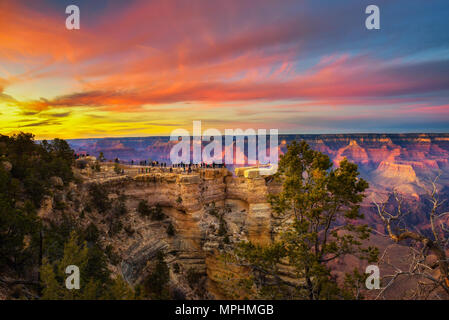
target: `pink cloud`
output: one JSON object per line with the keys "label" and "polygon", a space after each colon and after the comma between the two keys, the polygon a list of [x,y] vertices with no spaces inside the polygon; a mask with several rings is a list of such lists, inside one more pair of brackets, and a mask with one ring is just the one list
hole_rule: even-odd
{"label": "pink cloud", "polygon": [[[270,1],[258,2],[257,15],[250,15],[255,5],[235,0],[229,0],[215,4],[193,1],[137,1],[121,11],[105,9],[95,23],[85,24],[79,31],[71,32],[64,28],[64,14],[46,10],[39,12],[14,2],[0,3],[0,29],[9,31],[0,33],[0,60],[24,66],[26,70],[0,85],[6,87],[12,83],[56,76],[67,76],[80,82],[75,92],[55,98],[21,102],[24,108],[37,110],[75,106],[91,106],[117,112],[138,111],[143,105],[191,102],[222,106],[226,103],[270,102],[280,110],[291,108],[281,101],[289,100],[305,104],[307,108],[325,106],[333,107],[401,104],[420,101],[420,97],[410,97],[409,94],[427,93],[434,88],[444,88],[448,82],[446,75],[428,73],[416,78],[401,69],[400,58],[395,64],[368,56],[332,52],[299,69],[304,49],[304,39],[309,39],[324,28],[312,20],[273,14],[276,4]],[[415,112],[430,112],[432,107],[423,107]]]}

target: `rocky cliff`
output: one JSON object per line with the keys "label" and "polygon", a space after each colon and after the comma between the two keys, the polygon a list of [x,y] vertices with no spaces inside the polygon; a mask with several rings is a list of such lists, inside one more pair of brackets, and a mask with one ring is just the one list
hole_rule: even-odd
{"label": "rocky cliff", "polygon": [[[119,262],[111,268],[117,273],[121,273],[130,284],[140,283],[146,275],[150,264],[160,250],[164,251],[170,268],[171,285],[185,298],[230,298],[232,293],[225,277],[231,272],[237,276],[245,271],[237,268],[233,270],[222,262],[219,255],[239,241],[248,240],[261,244],[271,241],[271,237],[278,224],[271,214],[270,206],[267,202],[267,194],[277,192],[281,186],[262,177],[248,178],[234,175],[226,169],[197,169],[189,174],[178,169],[152,168],[150,173],[139,173],[137,168],[126,167],[124,175],[118,175],[113,172],[112,165],[102,165],[101,172],[94,172],[84,168],[80,173],[83,183],[73,187],[73,193],[81,195],[83,203],[89,203],[89,190],[92,185],[98,186],[107,192],[109,200],[113,202],[120,197],[125,200],[127,212],[124,216],[114,218],[119,220],[124,229],[112,236],[108,231],[108,214],[100,214],[94,210],[88,214],[87,220],[94,222],[104,234],[103,241],[105,247],[111,246]],[[151,206],[160,206],[165,216],[161,221],[154,221],[138,213],[138,206],[141,201],[145,201]],[[41,209],[41,216],[54,211],[50,202]],[[174,235],[169,235],[167,229],[170,224],[174,227]],[[196,283],[189,283],[189,276],[195,275]],[[85,211],[81,206],[77,211]]]}
{"label": "rocky cliff", "polygon": [[[134,169],[126,169],[123,177],[108,173],[113,169],[105,167],[100,173],[82,173],[88,176],[83,188],[91,184],[99,184],[107,190],[111,200],[125,194],[128,214],[121,218],[126,230],[113,237],[105,237],[104,242],[111,244],[119,257],[120,263],[113,267],[131,283],[138,283],[146,274],[149,262],[154,258],[158,250],[164,250],[167,254],[173,286],[178,287],[186,298],[233,298],[230,280],[244,274],[245,270],[223,264],[219,255],[238,241],[249,239],[255,242],[266,243],[278,232],[280,223],[272,215],[266,199],[267,194],[279,190],[279,186],[260,177],[247,178],[231,173],[225,169],[204,169],[189,174],[179,171],[170,173],[156,169],[146,174],[140,174]],[[329,155],[336,166],[345,157],[358,164],[362,176],[370,182],[370,188],[362,208],[368,223],[382,233],[383,228],[371,202],[385,200],[393,188],[401,192],[407,197],[411,215],[408,223],[421,229],[426,229],[425,221],[426,201],[422,196],[428,179],[440,174],[438,189],[447,191],[449,184],[449,134],[414,134],[402,135],[361,134],[357,135],[334,135],[280,136],[280,154],[285,153],[287,144],[293,140],[306,140],[313,148]],[[159,159],[164,160],[170,143],[160,138],[139,139],[139,149],[152,154],[154,160],[161,151]],[[151,205],[160,204],[167,217],[162,221],[153,221],[138,214],[137,207],[140,200],[146,200]],[[78,150],[85,149],[97,152],[102,148],[89,149],[90,141],[83,141]],[[168,236],[166,231],[170,223],[176,229],[175,236]],[[186,274],[196,274],[194,286],[186,279]],[[119,139],[124,146],[132,146],[132,142]],[[131,147],[133,156],[141,154]],[[112,155],[116,155],[112,146],[108,152]],[[100,140],[99,146],[105,142]],[[178,272],[172,271],[180,267]]]}
{"label": "rocky cliff", "polygon": [[408,197],[419,200],[421,196],[429,186],[428,181],[440,175],[438,186],[440,190],[449,185],[449,134],[332,134],[328,135],[288,135],[283,138],[280,150],[280,155],[286,151],[286,145],[293,140],[306,140],[314,150],[318,150],[330,156],[336,166],[345,157],[350,161],[358,164],[362,177],[369,181],[370,187],[367,198],[371,201],[373,197],[384,197],[394,189]]}
{"label": "rocky cliff", "polygon": [[[312,148],[329,155],[336,165],[345,157],[350,161],[358,164],[363,177],[371,183],[371,190],[377,193],[391,190],[393,186],[400,191],[416,198],[424,192],[425,181],[440,173],[441,174],[439,187],[449,186],[449,134],[421,134],[333,134],[311,135],[279,135],[279,154],[284,154],[287,144],[294,140],[306,140]],[[103,152],[107,158],[112,159],[118,158],[125,161],[151,159],[165,162],[169,160],[170,149],[174,142],[169,142],[169,137],[148,137],[144,138],[120,138],[71,140],[70,144],[76,151],[96,155]]]}

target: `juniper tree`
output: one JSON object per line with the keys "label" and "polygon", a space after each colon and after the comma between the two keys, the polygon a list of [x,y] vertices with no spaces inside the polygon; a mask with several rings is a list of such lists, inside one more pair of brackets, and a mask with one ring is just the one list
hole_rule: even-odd
{"label": "juniper tree", "polygon": [[[81,240],[74,230],[64,246],[64,253],[62,258],[52,262],[46,257],[41,268],[41,284],[43,288],[43,292],[42,299],[53,300],[57,300],[64,299],[68,300],[77,299],[89,300],[96,299],[132,299],[134,295],[133,291],[120,276],[112,280],[111,273],[107,266],[107,258],[103,251],[96,246],[92,246],[88,249],[87,242]],[[65,280],[68,276],[65,272],[68,265],[74,265],[78,267],[80,272],[80,290],[68,290],[65,286]]]}
{"label": "juniper tree", "polygon": [[[368,225],[357,223],[363,216],[359,211],[368,183],[359,177],[357,165],[349,162],[345,159],[341,161],[338,168],[334,168],[328,156],[310,148],[306,142],[298,143],[294,141],[288,147],[286,154],[281,157],[278,170],[274,178],[282,183],[282,191],[277,194],[271,194],[268,198],[275,217],[284,220],[285,230],[267,247],[248,242],[239,243],[234,252],[233,261],[249,268],[258,295],[271,298],[325,299],[353,298],[350,290],[345,290],[345,286],[339,286],[336,278],[331,275],[329,262],[349,254],[372,261],[377,258],[377,248],[363,246],[363,240],[369,239],[370,231]],[[287,264],[291,270],[291,281],[281,276],[280,267]],[[353,277],[361,274],[355,271]]]}

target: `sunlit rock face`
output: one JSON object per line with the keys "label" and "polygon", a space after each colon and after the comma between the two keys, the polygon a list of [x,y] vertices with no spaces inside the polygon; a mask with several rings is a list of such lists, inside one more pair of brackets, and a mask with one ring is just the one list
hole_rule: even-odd
{"label": "sunlit rock face", "polygon": [[[223,264],[220,255],[240,241],[250,240],[256,243],[265,244],[276,238],[282,230],[284,224],[273,214],[266,195],[281,191],[281,186],[267,177],[257,175],[248,176],[224,169],[200,169],[188,174],[179,168],[174,170],[153,168],[147,173],[127,168],[123,176],[114,173],[112,164],[103,164],[100,173],[86,171],[85,187],[92,183],[100,183],[108,192],[112,200],[120,194],[126,195],[127,216],[121,218],[124,225],[133,230],[132,235],[124,232],[103,240],[112,245],[121,260],[115,271],[120,272],[129,283],[137,284],[146,276],[148,266],[155,258],[158,251],[162,250],[167,254],[166,259],[170,266],[170,280],[173,286],[181,290],[186,298],[232,298],[227,277],[240,277],[245,275],[245,269]],[[358,164],[362,177],[369,181],[370,187],[361,209],[367,222],[379,232],[383,232],[382,222],[378,219],[372,202],[386,200],[393,189],[403,193],[407,200],[406,207],[416,214],[410,215],[408,223],[421,229],[427,229],[425,215],[428,210],[424,195],[428,179],[441,174],[437,187],[449,195],[449,135],[440,134],[388,135],[292,135],[280,137],[280,155],[286,152],[287,144],[294,140],[306,140],[312,148],[328,155],[336,167],[345,158]],[[101,151],[110,159],[117,157],[121,160],[141,160],[151,154],[151,159],[164,162],[171,147],[167,137],[154,138],[110,139],[106,142],[86,140],[76,141],[77,149],[95,156]],[[137,211],[138,203],[145,199],[150,206],[161,205],[166,218],[161,221],[153,221],[140,215]],[[190,269],[201,275],[205,290],[201,294],[186,282],[186,275]],[[43,206],[41,216],[48,216],[52,206],[50,202]],[[170,222],[176,230],[175,235],[169,236],[166,231]],[[175,263],[180,266],[180,273],[173,273]],[[106,143],[108,147],[108,154],[102,148]]]}
{"label": "sunlit rock face", "polygon": [[[224,265],[220,255],[240,241],[249,240],[261,244],[269,243],[281,232],[282,225],[273,214],[267,199],[267,194],[279,192],[281,187],[266,177],[256,175],[250,177],[223,169],[206,169],[187,174],[177,169],[172,172],[155,168],[144,174],[126,169],[124,176],[116,176],[111,168],[104,167],[98,177],[94,174],[86,183],[100,183],[113,194],[122,193],[126,195],[126,204],[129,212],[123,222],[135,231],[132,235],[122,234],[106,240],[114,247],[122,261],[116,269],[131,283],[139,283],[145,276],[148,265],[160,249],[167,253],[167,259],[172,271],[177,263],[182,271],[178,274],[171,273],[171,283],[180,289],[187,298],[231,298],[226,277],[238,277],[246,274],[244,269]],[[389,192],[395,189],[407,196],[407,206],[416,211],[411,217],[410,224],[425,229],[425,202],[423,196],[428,179],[442,173],[438,185],[439,189],[449,190],[449,135],[368,135],[327,135],[283,136],[278,140],[283,142],[278,150],[280,154],[286,153],[288,143],[294,140],[306,140],[312,148],[328,155],[336,167],[345,158],[357,164],[362,176],[370,182],[370,188],[361,209],[370,225],[382,233],[383,229],[371,202],[387,200]],[[107,141],[107,153],[97,146],[104,146],[105,141],[93,144],[89,141],[77,142],[80,149],[96,157],[101,150],[107,157],[139,161],[151,154],[151,159],[164,162],[172,145],[167,138],[135,139]],[[152,221],[137,214],[138,203],[145,199],[150,206],[161,205],[167,219],[161,221]],[[203,276],[205,290],[201,295],[187,283],[185,275],[190,269]],[[166,230],[170,222],[176,230],[175,236],[168,236]],[[115,155],[114,144],[119,151]]]}
{"label": "sunlit rock face", "polygon": [[[364,205],[368,207],[373,200],[384,200],[394,189],[414,201],[422,201],[425,189],[429,187],[429,180],[440,175],[437,185],[439,190],[449,189],[449,134],[329,134],[325,135],[279,135],[279,155],[286,152],[288,144],[294,140],[298,141],[305,140],[312,148],[328,155],[336,166],[345,158],[357,164],[362,177],[368,181],[370,185]],[[69,141],[71,145],[77,152],[81,151],[96,156],[102,151],[106,158],[113,159],[118,158],[123,161],[156,160],[162,162],[169,162],[169,153],[174,142],[169,141],[169,137],[147,137],[145,138],[121,138],[99,139],[73,140]],[[239,186],[238,182],[241,177],[237,175],[234,179],[227,178],[227,192],[230,196],[246,198],[242,200],[259,204],[266,196],[266,192],[256,185],[249,185]],[[206,202],[217,197],[217,189],[208,189],[205,182],[200,194]],[[263,215],[261,205],[251,207],[255,217]],[[196,208],[200,205],[193,200],[191,205]],[[215,177],[204,176],[205,180],[212,179]],[[184,189],[189,191],[187,184]]]}
{"label": "sunlit rock face", "polygon": [[[401,190],[405,193],[416,196],[422,193],[422,183],[441,172],[439,187],[449,185],[449,134],[330,134],[326,135],[281,135],[278,140],[280,141],[279,154],[286,153],[287,144],[295,140],[306,140],[312,148],[329,155],[336,166],[344,158],[359,165],[362,176],[371,183],[371,190],[382,191],[390,190],[394,187]],[[102,152],[108,160],[118,158],[124,161],[156,160],[162,162],[169,162],[170,150],[174,143],[167,137],[145,137],[143,138],[121,138],[70,140],[70,144],[77,152],[81,151],[97,156]]]}
{"label": "sunlit rock face", "polygon": [[[267,244],[271,242],[276,223],[273,219],[270,206],[267,202],[267,194],[280,191],[280,184],[261,177],[249,178],[234,176],[228,169],[195,169],[191,174],[177,168],[171,172],[166,168],[152,168],[149,173],[140,173],[131,167],[125,167],[124,175],[117,175],[111,170],[112,166],[104,164],[100,172],[84,178],[83,189],[89,190],[89,184],[100,184],[103,189],[108,191],[108,195],[112,200],[121,195],[126,197],[127,216],[120,219],[125,227],[133,230],[132,235],[122,233],[104,240],[112,245],[120,258],[121,262],[116,271],[122,274],[129,283],[134,284],[141,282],[147,273],[147,267],[156,256],[157,252],[161,250],[167,254],[166,259],[173,270],[174,263],[180,267],[181,274],[171,273],[171,279],[173,286],[181,290],[187,298],[224,298],[229,297],[226,291],[226,283],[221,279],[224,270],[231,271],[220,259],[220,254],[241,241],[249,240],[259,244]],[[150,207],[160,205],[166,217],[161,221],[152,221],[147,217],[143,217],[137,212],[138,205],[143,199]],[[194,272],[201,275],[206,289],[202,297],[185,282],[187,272]],[[175,234],[170,236],[165,232],[169,223],[174,226]],[[243,272],[234,267],[236,274]]]}
{"label": "sunlit rock face", "polygon": [[[167,169],[153,168],[150,173],[138,174],[127,166],[124,175],[117,175],[102,166],[102,171],[87,178],[76,193],[83,194],[83,190],[89,190],[89,184],[99,184],[107,191],[110,199],[114,199],[123,194],[126,198],[127,215],[120,218],[125,228],[133,230],[132,234],[123,231],[116,235],[104,238],[105,244],[112,245],[121,262],[113,268],[131,284],[137,284],[143,281],[148,273],[148,268],[160,250],[166,254],[166,260],[170,267],[170,283],[188,299],[211,298],[235,298],[235,288],[229,286],[229,278],[238,279],[245,276],[247,271],[242,267],[225,264],[221,255],[230,250],[240,241],[250,241],[263,245],[275,240],[286,227],[285,221],[273,213],[267,198],[267,194],[275,194],[281,191],[281,185],[277,181],[264,177],[249,178],[234,175],[226,169],[201,169],[188,174],[181,171],[171,172]],[[382,162],[377,169],[385,179],[396,179],[399,173],[405,178],[400,182],[406,185],[415,183],[416,178],[410,165],[400,165]],[[138,205],[143,199],[151,206],[160,205],[166,217],[160,221],[154,221],[138,213]],[[361,208],[367,217],[366,221],[376,229],[382,233],[381,223],[375,219],[375,214],[370,211],[370,198]],[[190,285],[186,277],[190,271],[200,275],[204,290],[199,294],[197,288]],[[413,198],[405,204],[407,209],[418,208],[418,211],[427,212],[418,199]],[[409,223],[426,228],[425,219],[418,214]],[[282,266],[282,276],[289,281],[295,278],[289,271],[288,266]],[[166,231],[169,224],[173,225],[176,231],[174,235],[168,235]],[[340,272],[348,266],[333,265],[335,272]],[[45,206],[45,212],[51,212],[51,202]],[[349,266],[356,266],[359,262],[348,261]],[[102,218],[94,214],[93,220],[98,222]],[[173,273],[177,264],[180,273]],[[103,224],[99,222],[100,230]],[[375,244],[384,245],[380,242]]]}
{"label": "sunlit rock face", "polygon": [[[387,193],[395,189],[409,196],[418,197],[423,194],[429,179],[435,178],[436,175],[441,174],[438,185],[440,190],[449,185],[449,134],[337,134],[333,135],[307,135],[287,136],[286,140],[287,144],[294,139],[298,140],[305,139],[313,149],[318,150],[328,155],[337,167],[342,158],[346,158],[350,161],[358,164],[361,176],[370,182],[370,192],[377,194]],[[287,150],[284,145],[281,149],[281,154]]]}

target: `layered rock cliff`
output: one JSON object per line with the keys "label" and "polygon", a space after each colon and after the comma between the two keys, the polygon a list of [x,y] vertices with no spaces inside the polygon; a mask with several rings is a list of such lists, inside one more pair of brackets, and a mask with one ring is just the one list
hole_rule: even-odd
{"label": "layered rock cliff", "polygon": [[[114,247],[121,262],[113,268],[133,284],[142,280],[151,261],[159,250],[166,252],[171,272],[171,282],[180,289],[186,298],[232,298],[229,279],[238,277],[246,271],[222,263],[219,254],[238,241],[249,239],[255,242],[266,243],[278,232],[280,222],[273,217],[266,199],[267,193],[279,191],[279,187],[261,177],[247,178],[232,174],[224,169],[207,169],[192,173],[155,171],[147,174],[140,174],[135,170],[125,170],[125,175],[111,178],[107,171],[112,168],[103,168],[100,174],[90,173],[92,177],[84,184],[96,183],[107,189],[111,198],[117,198],[121,192],[126,196],[127,216],[121,218],[126,227],[135,232],[131,235],[125,231],[105,241]],[[439,190],[446,190],[449,185],[449,134],[415,134],[401,135],[361,134],[355,135],[332,135],[280,136],[279,154],[284,154],[288,143],[294,140],[306,140],[313,148],[329,155],[336,167],[344,157],[358,164],[362,177],[369,181],[370,188],[362,208],[368,223],[382,233],[384,225],[378,220],[372,201],[385,201],[393,188],[407,196],[408,207],[414,214],[409,217],[409,225],[425,230],[426,201],[423,197],[428,179],[441,175],[437,186]],[[120,145],[122,159],[139,159],[138,155],[147,155],[151,153],[152,159],[166,160],[170,143],[160,137],[147,140],[143,138],[138,141],[139,148],[129,153]],[[136,210],[140,200],[146,200],[151,205],[160,204],[168,218],[162,221],[152,221],[139,215]],[[83,141],[78,149],[90,150],[94,154],[103,148],[89,149],[90,141]],[[186,273],[194,273],[198,285],[192,286],[186,279]],[[176,231],[174,236],[168,236],[166,230],[171,222]],[[111,146],[109,157],[118,155]],[[132,146],[132,142],[119,140],[126,146]],[[179,273],[173,272],[175,264],[180,267]],[[99,146],[105,142],[100,140]]]}
{"label": "layered rock cliff", "polygon": [[[287,144],[294,140],[306,140],[314,149],[329,155],[336,166],[345,157],[350,161],[358,164],[363,177],[370,182],[372,191],[379,193],[390,192],[393,187],[415,198],[424,193],[425,181],[441,173],[439,188],[449,185],[449,134],[324,134],[320,135],[279,135],[279,154],[284,154]],[[145,138],[122,138],[71,140],[70,144],[78,152],[89,153],[97,156],[102,151],[108,160],[118,158],[124,161],[134,161],[150,159],[168,162],[170,150],[173,144],[168,137],[147,137]]]}
{"label": "layered rock cliff", "polygon": [[[263,177],[247,178],[233,175],[226,169],[199,169],[189,174],[176,169],[171,172],[166,168],[152,168],[150,173],[138,173],[136,168],[126,167],[123,175],[114,174],[111,166],[105,165],[99,174],[86,170],[82,172],[84,183],[78,186],[77,192],[87,198],[90,185],[96,185],[107,191],[108,196],[111,201],[120,197],[125,199],[127,211],[125,216],[117,218],[123,226],[123,230],[113,236],[103,237],[104,245],[112,247],[120,262],[111,268],[122,274],[126,281],[133,285],[142,281],[147,273],[148,267],[160,249],[165,253],[170,269],[171,284],[186,298],[230,298],[232,294],[225,279],[227,274],[234,272],[237,276],[243,271],[237,268],[234,270],[221,262],[220,255],[226,249],[243,240],[250,240],[256,243],[268,243],[278,224],[271,214],[270,206],[267,202],[267,194],[277,192],[281,186],[273,182],[267,182]],[[161,206],[165,217],[162,221],[154,221],[139,214],[137,208],[140,201],[145,201],[151,206]],[[100,214],[92,212],[88,218],[106,231],[107,227]],[[187,274],[194,275],[198,279],[196,284],[189,283]],[[168,224],[174,225],[174,236],[167,233]],[[42,211],[49,212],[53,209],[46,206]]]}

